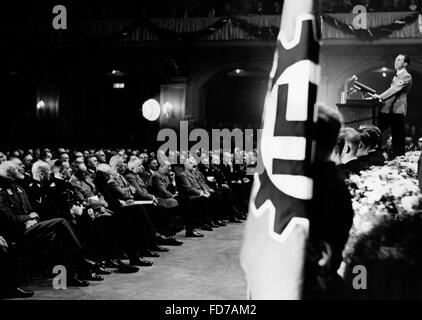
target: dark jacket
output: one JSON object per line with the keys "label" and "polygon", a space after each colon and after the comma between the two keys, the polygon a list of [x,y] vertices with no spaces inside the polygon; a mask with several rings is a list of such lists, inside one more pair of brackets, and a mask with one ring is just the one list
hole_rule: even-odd
{"label": "dark jacket", "polygon": [[51,198],[51,200],[56,209],[58,214],[56,217],[59,217],[67,219],[71,218],[70,212],[73,205],[80,205],[81,203],[77,197],[74,187],[69,182],[62,179],[53,178],[50,184],[49,189],[49,195]]}
{"label": "dark jacket", "polygon": [[372,167],[372,165],[377,166],[383,166],[385,162],[385,158],[380,150],[376,150],[368,153],[369,158],[369,162]]}
{"label": "dark jacket", "polygon": [[15,183],[0,177],[0,234],[8,241],[13,241],[18,239],[24,234],[26,222],[31,219],[28,215],[32,212],[32,208],[26,193],[24,189]]}
{"label": "dark jacket", "polygon": [[209,187],[213,188],[214,189],[218,189],[219,187],[215,175],[215,173],[212,167],[210,166],[207,167],[201,164],[199,164],[198,167],[199,170],[205,178],[205,180]]}
{"label": "dark jacket", "polygon": [[79,201],[85,201],[89,198],[97,195],[97,189],[93,181],[88,175],[84,180],[81,180],[74,175],[70,178],[69,183],[73,186],[75,193],[75,195]]}
{"label": "dark jacket", "polygon": [[152,174],[149,170],[145,170],[140,176],[145,183],[146,186],[149,187],[150,187],[151,183]]}
{"label": "dark jacket", "polygon": [[235,179],[236,181],[235,173],[232,166],[225,164],[221,163],[219,167],[219,168],[223,174],[226,180],[230,183],[232,183]]}
{"label": "dark jacket", "polygon": [[407,95],[412,85],[412,78],[410,74],[405,70],[401,71],[394,77],[389,89],[380,94],[380,97],[385,103],[380,112],[388,114],[390,113],[401,114],[406,115],[407,111]]}
{"label": "dark jacket", "polygon": [[346,185],[344,180],[333,162],[321,162],[314,164],[314,194],[312,202],[313,203],[310,218],[310,238],[323,240],[330,244],[332,251],[331,272],[335,273],[339,267],[342,260],[342,252],[349,235],[349,231],[352,225],[354,213],[352,206],[350,193]]}
{"label": "dark jacket", "polygon": [[358,159],[360,162],[362,170],[367,170],[369,169],[371,165],[370,163],[370,159],[369,155],[363,155],[365,156],[358,157]]}
{"label": "dark jacket", "polygon": [[30,173],[25,172],[24,175],[24,179],[22,180],[16,181],[17,184],[22,187],[26,191],[28,190],[29,184],[30,184],[34,181]]}
{"label": "dark jacket", "polygon": [[[348,291],[342,278],[336,273],[342,261],[342,252],[347,241],[350,229],[352,225],[354,212],[352,208],[351,197],[347,187],[344,181],[333,162],[318,162],[313,165],[314,192],[309,214],[310,225],[305,268],[305,276],[303,292],[303,299],[310,299],[314,300],[325,299],[346,299],[348,296]],[[318,266],[318,261],[322,256],[322,250],[324,242],[330,245],[332,255],[329,264],[323,267]]]}
{"label": "dark jacket", "polygon": [[133,187],[131,187],[131,184],[127,181],[125,177],[120,174],[116,174],[111,176],[107,183],[109,184],[110,188],[111,191],[116,198],[122,200],[126,201],[127,200],[133,200],[134,198],[134,194]]}
{"label": "dark jacket", "polygon": [[220,168],[216,165],[211,165],[210,167],[212,171],[214,177],[219,187],[223,184],[225,184],[228,186],[230,185],[229,181],[224,174]]}
{"label": "dark jacket", "polygon": [[206,179],[202,173],[197,169],[195,171],[194,169],[192,173],[196,176],[197,180],[201,187],[203,191],[209,192],[211,188],[209,188],[211,187],[207,184]]}
{"label": "dark jacket", "polygon": [[96,172],[94,170],[90,169],[87,170],[87,175],[93,180],[94,180],[96,176]]}
{"label": "dark jacket", "polygon": [[105,179],[102,175],[97,174],[95,179],[94,182],[99,192],[103,195],[105,200],[108,204],[109,208],[113,211],[117,211],[123,206],[120,202],[118,197],[116,197],[116,193],[113,187],[113,186],[108,183],[109,180]]}
{"label": "dark jacket", "polygon": [[151,192],[158,198],[165,199],[172,198],[173,194],[170,190],[170,183],[168,179],[164,176],[157,172],[152,176],[151,181]]}
{"label": "dark jacket", "polygon": [[344,177],[347,178],[349,178],[351,174],[355,174],[359,175],[361,170],[363,170],[363,168],[361,162],[357,159],[355,159],[350,161],[345,164],[341,164],[339,167],[339,168],[342,172]]}
{"label": "dark jacket", "polygon": [[28,194],[32,207],[39,215],[42,221],[54,218],[60,218],[69,219],[71,218],[70,211],[73,205],[78,205],[78,200],[74,188],[69,182],[61,179],[54,178],[45,184],[38,181],[33,181],[28,188]]}
{"label": "dark jacket", "polygon": [[144,181],[143,181],[139,175],[129,171],[129,172],[126,173],[125,177],[129,184],[133,186],[136,190],[133,196],[137,200],[151,200],[153,199],[153,195],[148,192],[147,187]]}
{"label": "dark jacket", "polygon": [[184,170],[177,173],[176,174],[176,183],[179,193],[181,197],[194,198],[200,196],[202,190],[203,191],[204,191],[201,186],[197,178],[192,172],[188,170]]}

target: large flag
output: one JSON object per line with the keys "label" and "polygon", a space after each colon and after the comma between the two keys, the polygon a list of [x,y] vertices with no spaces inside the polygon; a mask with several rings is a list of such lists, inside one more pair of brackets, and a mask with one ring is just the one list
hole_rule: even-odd
{"label": "large flag", "polygon": [[263,128],[259,146],[259,152],[264,169],[259,175],[255,174],[240,260],[246,277],[248,288],[248,299],[300,299],[302,294],[305,247],[309,230],[309,222],[307,215],[311,201],[313,189],[313,182],[310,176],[310,168],[314,146],[311,130],[316,116],[315,105],[319,75],[319,45],[316,34],[316,26],[314,17],[311,13],[313,9],[313,0],[285,0],[284,3],[279,34],[265,102],[263,118]]}

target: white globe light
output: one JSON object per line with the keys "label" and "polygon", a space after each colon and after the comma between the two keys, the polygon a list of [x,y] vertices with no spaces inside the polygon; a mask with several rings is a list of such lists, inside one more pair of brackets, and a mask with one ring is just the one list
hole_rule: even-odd
{"label": "white globe light", "polygon": [[146,101],[145,101],[142,107],[142,113],[144,117],[145,118],[150,121],[154,121],[158,119],[160,115],[161,110],[160,105],[155,99],[150,99]]}

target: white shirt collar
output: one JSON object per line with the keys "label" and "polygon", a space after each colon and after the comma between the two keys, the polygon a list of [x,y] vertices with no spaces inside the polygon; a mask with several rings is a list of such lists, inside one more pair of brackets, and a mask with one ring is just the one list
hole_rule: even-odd
{"label": "white shirt collar", "polygon": [[403,69],[402,69],[398,71],[397,71],[396,75],[399,75],[407,71],[406,70],[404,67]]}

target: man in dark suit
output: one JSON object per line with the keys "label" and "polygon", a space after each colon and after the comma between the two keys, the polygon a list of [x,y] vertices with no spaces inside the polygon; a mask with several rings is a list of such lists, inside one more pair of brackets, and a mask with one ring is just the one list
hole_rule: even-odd
{"label": "man in dark suit", "polygon": [[215,176],[215,173],[209,162],[208,158],[202,158],[199,164],[198,165],[198,169],[206,179],[206,182],[209,186],[210,187],[215,190],[220,189]]}
{"label": "man in dark suit", "polygon": [[248,200],[245,196],[244,189],[242,183],[242,178],[240,175],[240,171],[236,169],[233,163],[233,156],[228,152],[224,152],[223,155],[222,162],[219,167],[221,171],[224,175],[226,179],[229,183],[230,189],[232,190],[234,205],[238,211],[244,213],[248,211]]}
{"label": "man in dark suit", "polygon": [[186,236],[191,237],[203,236],[195,231],[194,227],[198,225],[205,231],[213,231],[211,223],[215,214],[216,214],[213,209],[214,207],[211,198],[211,193],[206,190],[205,186],[201,184],[194,172],[195,159],[189,158],[184,160],[184,170],[178,170],[176,173],[176,183],[179,194],[180,202],[188,208],[184,211],[187,215],[185,216]]}
{"label": "man in dark suit", "polygon": [[229,217],[229,209],[225,206],[223,198],[221,192],[210,187],[207,183],[206,179],[199,169],[198,169],[196,160],[193,156],[189,159],[194,163],[194,170],[191,172],[196,176],[197,180],[201,187],[206,193],[210,194],[209,201],[212,208],[211,220],[210,223],[211,227],[215,227],[226,226],[226,223],[222,220]]}
{"label": "man in dark suit", "polygon": [[368,156],[369,158],[369,165],[372,166],[383,166],[385,162],[385,158],[381,150],[377,149],[381,134],[381,132],[378,127],[377,127],[373,125],[364,125],[359,128],[359,132],[364,132],[368,134],[370,139],[369,146]]}
{"label": "man in dark suit", "polygon": [[156,173],[152,176],[151,181],[151,192],[159,199],[159,203],[163,202],[162,206],[171,207],[178,205],[176,198],[177,194],[176,187],[171,184],[169,175],[171,174],[171,164],[169,161],[161,163]]}
{"label": "man in dark suit", "polygon": [[233,206],[233,202],[230,187],[226,184],[222,183],[221,179],[225,180],[225,178],[221,177],[222,173],[217,171],[219,171],[218,167],[210,165],[208,158],[203,158],[198,165],[199,170],[205,178],[205,182],[214,190],[221,199],[222,204],[224,208],[225,218],[232,222],[240,223],[241,222],[236,216],[238,213]]}
{"label": "man in dark suit", "polygon": [[[228,190],[224,192],[226,192],[230,198],[227,202],[230,202],[233,209],[234,214],[233,219],[230,219],[231,222],[239,223],[239,220],[246,220],[247,216],[245,212],[242,212],[242,210],[236,207],[236,193],[232,186],[230,181],[223,172],[221,168],[222,168],[220,160],[220,156],[214,153],[211,158],[211,166],[210,164],[211,171],[219,189],[222,190]],[[229,166],[225,166],[226,169],[231,167]]]}
{"label": "man in dark suit", "polygon": [[348,238],[354,215],[350,194],[343,178],[339,173],[334,162],[330,161],[330,157],[337,142],[337,137],[341,125],[338,114],[334,109],[319,105],[318,118],[315,129],[316,150],[315,155],[315,161],[312,167],[312,177],[314,182],[312,203],[309,217],[310,223],[308,247],[304,287],[304,299],[347,299],[347,291],[342,278],[336,273],[342,261],[342,252]]}
{"label": "man in dark suit", "polygon": [[130,185],[134,187],[134,191],[133,195],[135,200],[148,200],[152,201],[155,206],[158,201],[156,197],[148,191],[147,186],[140,176],[141,171],[143,171],[142,163],[140,159],[136,158],[131,160],[128,164],[128,168],[124,176]]}
{"label": "man in dark suit", "polygon": [[150,189],[151,193],[157,197],[158,201],[158,208],[165,208],[168,210],[172,211],[172,219],[174,219],[170,221],[170,230],[172,233],[176,233],[184,229],[182,208],[179,204],[178,198],[178,194],[175,183],[174,172],[171,171],[171,163],[168,161],[163,161],[160,165],[157,171],[151,178],[151,185]]}
{"label": "man in dark suit", "polygon": [[391,125],[391,129],[393,142],[393,151],[394,157],[406,154],[405,153],[405,134],[404,121],[407,111],[407,96],[412,84],[412,76],[408,73],[406,69],[410,62],[410,58],[404,54],[399,54],[395,60],[395,64],[396,74],[391,84],[390,88],[379,95],[374,95],[374,98],[380,99],[384,104],[379,115],[379,127],[382,133]]}
{"label": "man in dark suit", "polygon": [[230,183],[223,172],[222,171],[220,167],[220,159],[219,155],[218,155],[213,154],[211,158],[211,162],[210,167],[217,185],[221,188],[228,189],[230,189]]}

